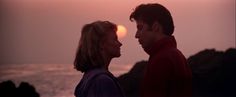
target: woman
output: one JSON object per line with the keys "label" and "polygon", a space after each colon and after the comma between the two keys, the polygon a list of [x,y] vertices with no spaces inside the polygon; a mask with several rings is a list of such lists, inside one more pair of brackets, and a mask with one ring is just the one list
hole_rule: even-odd
{"label": "woman", "polygon": [[118,57],[121,55],[120,52],[120,48],[122,44],[119,42],[116,34],[117,26],[114,24],[108,21],[98,21],[88,24],[86,24],[82,29],[81,37],[79,43],[79,44],[74,63],[75,69],[84,73],[83,77],[77,86],[75,90],[75,96],[78,97],[124,97],[121,89],[115,77],[109,72],[108,67],[112,58]]}

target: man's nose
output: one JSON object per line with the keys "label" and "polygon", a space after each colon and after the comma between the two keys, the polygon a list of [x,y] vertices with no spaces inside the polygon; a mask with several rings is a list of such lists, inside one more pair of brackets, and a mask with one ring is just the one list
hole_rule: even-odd
{"label": "man's nose", "polygon": [[118,43],[120,47],[123,45],[119,40]]}

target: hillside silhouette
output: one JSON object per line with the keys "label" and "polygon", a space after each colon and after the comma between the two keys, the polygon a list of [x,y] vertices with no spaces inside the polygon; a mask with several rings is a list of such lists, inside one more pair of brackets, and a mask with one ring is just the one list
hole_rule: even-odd
{"label": "hillside silhouette", "polygon": [[[189,57],[187,60],[190,67],[192,71],[193,79],[193,97],[236,97],[236,66],[236,49],[234,48],[230,48],[224,52],[222,51],[217,51],[214,49],[206,49],[202,51],[201,51],[194,55]],[[141,61],[136,63],[132,69],[127,73],[118,77],[118,81],[120,82],[121,86],[124,90],[126,97],[138,97],[140,80],[142,79],[143,72],[144,68],[147,63],[147,61]]]}
{"label": "hillside silhouette", "polygon": [[4,81],[0,83],[0,97],[40,97],[39,93],[35,90],[35,87],[31,85],[27,82],[21,82],[19,86],[20,87],[16,87],[16,85],[10,80],[6,80],[8,81]]}
{"label": "hillside silhouette", "polygon": [[140,81],[141,81],[143,73],[144,72],[143,69],[145,65],[146,63],[147,65],[147,61],[139,61],[141,62],[137,62],[129,72],[118,77],[118,80],[120,84],[123,89],[125,94],[126,94],[126,97],[136,97],[140,94],[138,94]]}

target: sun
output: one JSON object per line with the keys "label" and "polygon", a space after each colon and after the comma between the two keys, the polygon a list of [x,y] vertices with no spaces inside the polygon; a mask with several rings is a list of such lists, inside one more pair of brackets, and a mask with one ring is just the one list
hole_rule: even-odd
{"label": "sun", "polygon": [[118,38],[122,38],[126,36],[127,32],[126,28],[122,25],[118,25],[117,28],[117,34]]}

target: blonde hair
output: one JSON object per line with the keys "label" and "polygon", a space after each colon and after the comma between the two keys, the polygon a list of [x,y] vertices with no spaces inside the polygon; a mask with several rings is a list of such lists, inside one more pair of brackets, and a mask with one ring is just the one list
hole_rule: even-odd
{"label": "blonde hair", "polygon": [[76,56],[74,62],[74,66],[78,71],[85,72],[89,70],[94,68],[98,68],[103,67],[104,63],[103,59],[101,55],[101,49],[100,45],[103,41],[106,35],[108,35],[108,32],[113,31],[115,31],[116,33],[117,28],[116,24],[112,23],[108,21],[98,21],[88,24],[84,25],[81,32],[81,36],[77,50]]}

